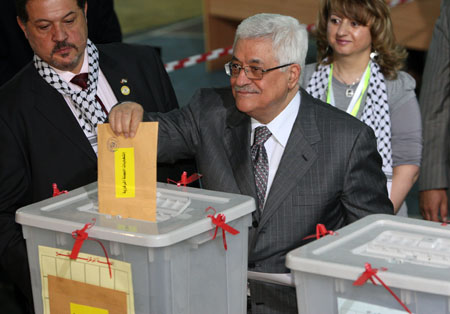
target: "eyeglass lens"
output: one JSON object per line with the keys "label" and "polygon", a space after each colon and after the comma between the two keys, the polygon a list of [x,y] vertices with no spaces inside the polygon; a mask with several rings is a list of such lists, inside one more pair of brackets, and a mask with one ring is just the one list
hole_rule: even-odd
{"label": "eyeglass lens", "polygon": [[246,76],[250,79],[261,79],[263,75],[263,73],[262,69],[257,67],[249,66],[242,67],[241,65],[237,64],[230,63],[228,64],[231,76],[235,77],[239,76],[239,74],[242,68],[245,72]]}

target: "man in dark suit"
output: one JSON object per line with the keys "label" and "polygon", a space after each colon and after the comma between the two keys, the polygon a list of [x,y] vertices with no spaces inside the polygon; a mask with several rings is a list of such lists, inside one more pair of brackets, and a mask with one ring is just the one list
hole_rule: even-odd
{"label": "man in dark suit", "polygon": [[[17,288],[22,295],[21,304],[28,308],[26,312],[32,312],[32,298],[26,252],[21,227],[15,223],[15,211],[23,206],[52,196],[52,183],[57,183],[61,189],[70,190],[97,180],[96,125],[102,121],[112,106],[118,101],[132,100],[144,103],[147,110],[164,112],[178,107],[174,92],[166,72],[156,52],[150,47],[127,45],[120,43],[96,46],[87,39],[86,5],[84,0],[17,0],[19,23],[35,53],[34,60],[11,80],[0,88],[0,142],[3,147],[0,152],[0,270]],[[85,80],[75,74],[86,72]],[[73,81],[74,76],[82,80]],[[88,85],[80,88],[83,82]]]}
{"label": "man in dark suit", "polygon": [[[0,86],[9,80],[22,68],[33,59],[33,52],[26,38],[17,23],[17,17],[15,5],[15,0],[7,0],[2,2],[2,10],[0,10],[0,38],[2,38],[2,43],[0,46]],[[113,0],[89,0],[87,13],[88,25],[88,36],[91,41],[96,44],[101,44],[122,41],[122,35],[120,25],[117,17],[114,11],[114,4]]]}
{"label": "man in dark suit", "polygon": [[[347,114],[309,96],[298,84],[300,74],[305,61],[307,46],[307,32],[294,18],[272,14],[258,14],[243,21],[238,27],[235,39],[232,61],[225,66],[233,89],[205,89],[198,92],[187,107],[164,114],[150,114],[149,119],[159,121],[158,160],[170,161],[187,156],[196,156],[204,188],[253,196],[257,201],[258,207],[254,214],[249,239],[249,270],[270,273],[286,273],[285,256],[287,252],[303,244],[303,238],[314,233],[317,224],[322,223],[330,230],[335,230],[364,216],[375,213],[394,213],[386,191],[386,180],[381,168],[381,160],[372,130],[363,123]],[[295,291],[291,288],[250,280],[251,313],[297,313]],[[136,103],[123,103],[114,108],[109,117],[113,132],[133,137],[144,111]]]}

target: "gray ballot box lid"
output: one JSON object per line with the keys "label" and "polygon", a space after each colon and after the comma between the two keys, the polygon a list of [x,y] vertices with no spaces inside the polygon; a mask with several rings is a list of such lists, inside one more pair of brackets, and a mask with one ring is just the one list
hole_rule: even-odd
{"label": "gray ballot box lid", "polygon": [[254,198],[247,196],[166,184],[157,182],[157,222],[152,222],[135,219],[129,219],[98,213],[97,188],[97,183],[92,183],[56,197],[51,198],[23,207],[16,212],[16,221],[23,226],[35,227],[60,232],[69,233],[82,228],[87,223],[91,223],[95,218],[95,225],[89,231],[89,236],[94,238],[147,247],[163,247],[177,243],[209,230],[214,230],[215,226],[207,216],[215,214],[213,210],[205,211],[210,205],[216,210],[216,214],[225,214],[226,222],[232,225],[233,221],[251,213],[256,209]]}
{"label": "gray ballot box lid", "polygon": [[426,293],[450,296],[450,227],[439,223],[409,218],[378,214],[365,217],[337,231],[335,235],[329,235],[289,252],[286,259],[286,266],[291,269],[293,273],[297,272],[337,278],[354,281],[365,271],[365,264],[370,263],[372,268],[380,269],[377,274],[388,287],[418,291]]}

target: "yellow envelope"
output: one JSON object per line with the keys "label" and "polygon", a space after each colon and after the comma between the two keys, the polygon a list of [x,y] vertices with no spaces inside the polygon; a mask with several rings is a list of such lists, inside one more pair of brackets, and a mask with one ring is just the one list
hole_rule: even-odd
{"label": "yellow envelope", "polygon": [[48,279],[49,301],[50,313],[65,314],[127,314],[127,296],[125,292],[88,284],[72,280],[49,275]]}
{"label": "yellow envelope", "polygon": [[108,123],[98,125],[98,190],[99,212],[114,215],[119,215],[124,218],[133,218],[151,221],[156,221],[156,197],[157,145],[158,122],[141,122],[136,135],[133,139],[114,135]]}

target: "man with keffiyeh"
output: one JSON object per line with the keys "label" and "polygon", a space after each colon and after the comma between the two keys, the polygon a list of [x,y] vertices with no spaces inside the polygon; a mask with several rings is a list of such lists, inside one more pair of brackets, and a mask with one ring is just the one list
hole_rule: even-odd
{"label": "man with keffiyeh", "polygon": [[178,107],[174,92],[166,72],[156,52],[150,47],[128,45],[119,43],[95,46],[87,37],[86,0],[16,0],[18,22],[35,54],[32,62],[26,66],[11,80],[0,88],[0,142],[2,146],[0,153],[0,270],[14,286],[20,296],[20,303],[24,308],[24,313],[33,313],[33,308],[26,250],[20,226],[15,223],[15,211],[23,206],[52,196],[52,183],[57,183],[61,189],[71,190],[97,180],[97,139],[96,128],[99,123],[103,123],[111,107],[118,102],[126,100],[138,101],[146,106],[146,110],[164,112]]}

